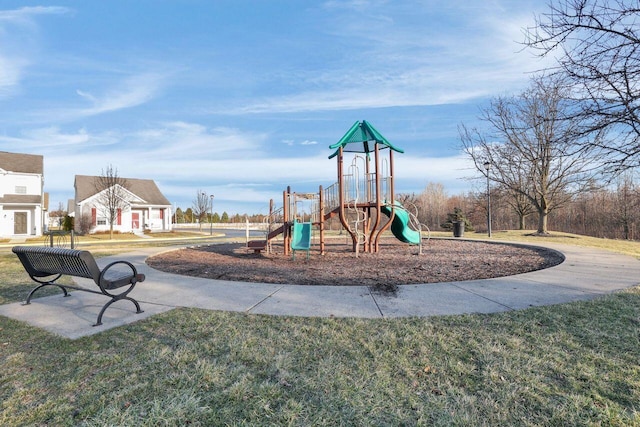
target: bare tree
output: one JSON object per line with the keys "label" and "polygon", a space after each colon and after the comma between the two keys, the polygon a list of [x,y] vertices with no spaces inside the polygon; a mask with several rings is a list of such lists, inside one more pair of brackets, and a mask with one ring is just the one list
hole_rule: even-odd
{"label": "bare tree", "polygon": [[207,217],[209,209],[210,198],[205,191],[198,190],[197,192],[196,199],[193,200],[192,205],[192,212],[194,216],[198,219],[199,223],[199,230],[202,231],[202,224]]}
{"label": "bare tree", "polygon": [[109,231],[110,239],[113,239],[113,227],[121,216],[122,210],[127,206],[128,186],[127,180],[118,175],[118,170],[110,164],[106,169],[103,169],[100,176],[96,177],[94,183],[97,196],[97,208],[105,219],[109,225]]}
{"label": "bare tree", "polygon": [[582,190],[593,176],[596,158],[574,148],[580,122],[563,120],[566,98],[560,85],[551,80],[534,79],[530,89],[515,97],[499,97],[492,100],[490,106],[483,110],[481,119],[489,125],[491,132],[488,136],[475,129],[470,130],[461,124],[460,135],[463,149],[473,161],[477,170],[484,174],[486,170],[484,164],[488,161],[491,166],[489,178],[511,193],[514,198],[524,197],[534,206],[538,214],[537,233],[548,234],[547,223],[549,211],[570,200],[572,195]]}
{"label": "bare tree", "polygon": [[86,213],[82,215],[81,214],[80,218],[75,218],[73,222],[77,222],[78,229],[82,235],[88,234],[91,230],[93,224],[92,223],[92,218],[90,214]]}
{"label": "bare tree", "polygon": [[422,223],[426,224],[433,229],[437,229],[446,218],[447,212],[447,200],[448,196],[442,183],[429,182],[423,191],[419,196],[418,206],[419,210],[419,218]]}
{"label": "bare tree", "polygon": [[518,230],[526,230],[526,220],[529,216],[535,212],[535,208],[531,203],[528,197],[525,196],[523,192],[507,192],[510,197],[506,198],[506,202],[511,208],[518,218]]}
{"label": "bare tree", "polygon": [[608,140],[597,138],[585,141],[585,148],[605,149],[609,157],[608,164],[612,170],[617,171],[640,165],[640,25],[640,3],[636,0],[551,0],[549,4],[550,11],[537,18],[535,27],[525,29],[525,44],[537,50],[541,56],[556,56],[558,66],[546,71],[564,76],[570,86],[577,89],[574,93],[577,102],[569,117],[590,120],[590,126],[584,131],[597,132],[607,128],[612,138]]}
{"label": "bare tree", "polygon": [[536,186],[533,180],[535,174],[530,171],[531,167],[530,159],[525,156],[520,155],[518,147],[508,144],[502,148],[502,156],[508,159],[513,163],[507,168],[502,170],[502,173],[508,175],[509,185],[501,184],[498,189],[506,193],[505,201],[512,209],[518,218],[518,228],[523,231],[526,227],[526,218],[537,211],[536,207],[532,202],[531,197],[527,196],[528,192]]}
{"label": "bare tree", "polygon": [[623,230],[623,239],[628,240],[633,238],[633,224],[637,223],[638,217],[637,211],[639,203],[638,194],[638,189],[631,173],[625,173],[619,178],[616,191],[614,195],[612,218],[614,223],[621,226]]}

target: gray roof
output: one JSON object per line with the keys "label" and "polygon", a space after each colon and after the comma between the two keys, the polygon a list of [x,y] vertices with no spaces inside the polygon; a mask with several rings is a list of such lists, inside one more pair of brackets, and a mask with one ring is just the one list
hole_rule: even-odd
{"label": "gray roof", "polygon": [[[145,201],[145,204],[152,205],[171,205],[167,198],[162,194],[154,181],[145,179],[138,179],[118,177],[126,181],[126,189]],[[100,177],[96,176],[75,175],[76,202],[80,202],[96,194],[96,180]]]}
{"label": "gray roof", "polygon": [[37,155],[14,153],[0,151],[0,169],[11,172],[41,174],[43,174],[43,155]]}

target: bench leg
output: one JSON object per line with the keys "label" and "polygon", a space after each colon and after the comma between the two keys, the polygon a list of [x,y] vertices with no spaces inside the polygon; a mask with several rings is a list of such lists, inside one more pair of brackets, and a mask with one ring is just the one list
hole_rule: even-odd
{"label": "bench leg", "polygon": [[135,306],[137,310],[136,314],[143,313],[139,304],[136,300],[130,297],[126,296],[125,297],[117,298],[113,298],[108,302],[104,305],[99,314],[96,323],[92,326],[98,326],[102,325],[102,318],[104,313],[109,306],[113,303],[117,301],[124,300],[128,300],[132,302]]}
{"label": "bench leg", "polygon": [[46,286],[56,286],[60,288],[64,293],[64,297],[68,297],[69,295],[68,291],[67,290],[64,286],[54,283],[43,283],[33,289],[29,294],[24,304],[22,305],[29,305],[32,297],[35,292],[42,288]]}

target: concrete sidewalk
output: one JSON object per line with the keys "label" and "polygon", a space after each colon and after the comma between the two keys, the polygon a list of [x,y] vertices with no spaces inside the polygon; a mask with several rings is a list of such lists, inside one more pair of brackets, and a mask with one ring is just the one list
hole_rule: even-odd
{"label": "concrete sidewalk", "polygon": [[[307,286],[233,282],[189,277],[160,272],[145,265],[146,258],[168,248],[150,248],[97,260],[101,267],[117,259],[130,260],[146,277],[146,281],[137,285],[131,295],[139,301],[145,313],[136,314],[133,304],[127,301],[121,301],[111,306],[103,315],[103,326],[92,327],[103,304],[107,301],[104,296],[83,292],[74,292],[67,298],[57,295],[34,299],[29,307],[16,303],[0,306],[0,315],[20,320],[62,336],[73,339],[97,333],[179,307],[187,307],[274,315],[354,317],[371,318],[442,315],[473,313],[493,313],[588,299],[640,284],[640,261],[632,257],[590,248],[545,243],[540,245],[564,253],[565,261],[556,267],[509,277],[468,281],[400,286],[396,295],[375,293],[365,286]],[[91,281],[88,286],[96,286]]]}

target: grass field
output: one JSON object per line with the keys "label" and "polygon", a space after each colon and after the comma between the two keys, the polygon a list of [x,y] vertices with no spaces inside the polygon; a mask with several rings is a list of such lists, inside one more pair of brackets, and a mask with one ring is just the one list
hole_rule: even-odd
{"label": "grass field", "polygon": [[[508,241],[536,244],[538,242],[547,242],[597,248],[616,252],[640,258],[640,242],[636,241],[607,239],[557,232],[553,232],[547,236],[540,236],[534,235],[534,230],[522,231],[514,231],[493,231],[491,240]],[[487,238],[486,234],[476,233],[466,233],[465,238],[483,239]],[[435,235],[442,235],[442,233],[435,233]]]}
{"label": "grass field", "polygon": [[[61,425],[169,425],[291,425],[298,426],[373,425],[377,426],[416,425],[631,426],[640,424],[640,288],[633,289],[589,301],[496,314],[374,320],[277,317],[187,309],[175,310],[123,327],[72,341],[0,316],[0,426]],[[0,304],[21,300],[32,286],[13,254],[0,254]],[[638,245],[572,236],[551,238],[634,254]],[[518,231],[495,235],[494,239],[521,241]]]}

